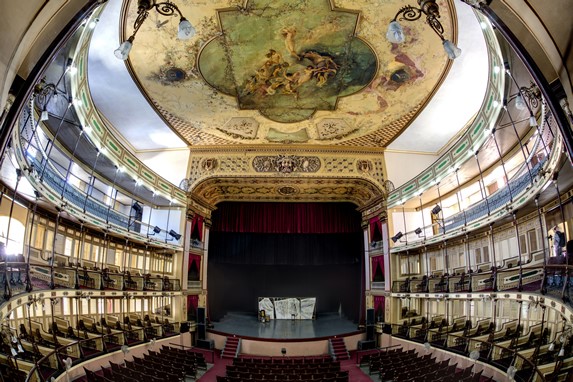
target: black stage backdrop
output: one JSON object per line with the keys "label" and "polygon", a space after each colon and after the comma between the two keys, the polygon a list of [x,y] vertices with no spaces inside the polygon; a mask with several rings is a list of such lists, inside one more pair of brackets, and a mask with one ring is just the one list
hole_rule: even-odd
{"label": "black stage backdrop", "polygon": [[[362,292],[361,271],[363,267],[363,236],[360,226],[360,215],[350,203],[221,203],[213,214],[213,224],[210,232],[208,266],[209,318],[214,321],[221,319],[227,312],[250,312],[257,315],[257,297],[317,297],[316,311],[319,319],[321,313],[342,311],[345,317],[358,322]],[[273,221],[278,223],[268,226]]]}

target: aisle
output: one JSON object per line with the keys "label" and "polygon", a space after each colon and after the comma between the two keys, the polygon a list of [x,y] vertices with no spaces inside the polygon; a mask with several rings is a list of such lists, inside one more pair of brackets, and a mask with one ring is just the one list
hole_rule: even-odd
{"label": "aisle", "polygon": [[232,364],[232,359],[221,359],[219,351],[214,351],[214,361],[213,366],[208,368],[208,369],[201,377],[196,380],[199,382],[216,382],[216,375],[224,376],[226,372],[226,366]]}

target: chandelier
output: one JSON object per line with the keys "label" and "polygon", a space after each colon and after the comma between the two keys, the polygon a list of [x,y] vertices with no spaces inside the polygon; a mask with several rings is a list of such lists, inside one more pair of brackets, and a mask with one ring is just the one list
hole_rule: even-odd
{"label": "chandelier", "polygon": [[158,13],[165,16],[174,16],[178,14],[180,18],[177,37],[182,40],[188,39],[194,36],[196,31],[192,25],[182,14],[178,7],[170,1],[160,2],[159,3],[155,0],[138,0],[138,6],[137,17],[134,23],[134,30],[132,35],[127,40],[123,41],[119,47],[113,52],[118,59],[126,60],[132,47],[135,36],[143,23],[149,17],[149,11],[155,8]]}
{"label": "chandelier", "polygon": [[461,54],[461,50],[452,42],[444,38],[444,29],[439,20],[440,16],[439,11],[439,7],[434,0],[417,0],[419,8],[407,5],[401,8],[397,13],[393,20],[389,24],[386,37],[389,42],[399,44],[405,41],[405,35],[403,29],[398,20],[414,21],[419,19],[423,16],[426,16],[426,22],[441,39],[445,51],[450,59],[455,59]]}

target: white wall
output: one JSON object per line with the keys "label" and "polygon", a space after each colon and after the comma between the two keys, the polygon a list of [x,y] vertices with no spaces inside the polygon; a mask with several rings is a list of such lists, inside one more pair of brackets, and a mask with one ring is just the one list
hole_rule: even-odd
{"label": "white wall", "polygon": [[437,160],[439,156],[428,154],[421,154],[386,151],[384,156],[386,167],[386,178],[391,181],[397,188],[419,174]]}
{"label": "white wall", "polygon": [[163,178],[177,186],[180,184],[181,180],[187,177],[187,170],[190,154],[188,149],[183,149],[179,150],[148,151],[140,152],[136,152],[136,157],[152,170],[163,177]]}

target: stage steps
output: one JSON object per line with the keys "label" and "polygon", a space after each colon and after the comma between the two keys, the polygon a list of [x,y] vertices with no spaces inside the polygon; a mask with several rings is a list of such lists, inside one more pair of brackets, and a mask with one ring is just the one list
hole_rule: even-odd
{"label": "stage steps", "polygon": [[236,337],[227,337],[224,348],[221,354],[221,358],[224,358],[233,359],[237,357],[239,353],[240,345],[240,339]]}
{"label": "stage steps", "polygon": [[345,343],[343,339],[338,337],[334,337],[329,339],[329,347],[331,355],[337,360],[346,360],[350,358],[349,353],[347,350]]}

